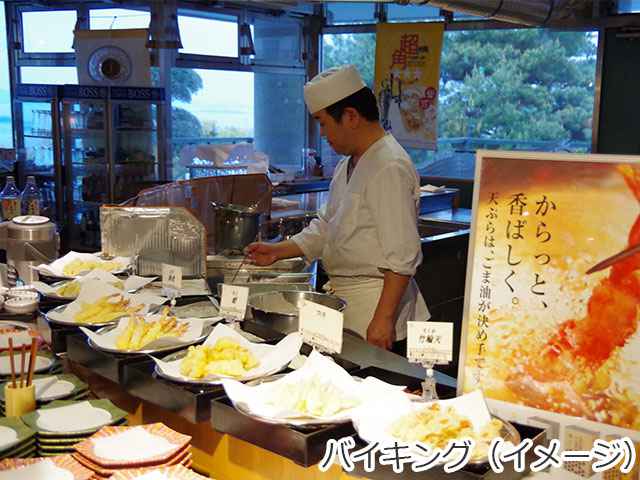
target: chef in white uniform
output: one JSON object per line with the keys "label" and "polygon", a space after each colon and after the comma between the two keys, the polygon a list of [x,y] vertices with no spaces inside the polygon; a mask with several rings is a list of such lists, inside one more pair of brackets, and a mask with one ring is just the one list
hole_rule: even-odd
{"label": "chef in white uniform", "polygon": [[325,208],[307,228],[287,241],[272,244],[255,242],[246,248],[249,258],[258,265],[268,265],[279,259],[304,256],[309,260],[320,259],[329,277],[329,291],[348,302],[344,314],[344,328],[355,332],[371,343],[383,348],[396,350],[405,346],[407,321],[427,321],[430,315],[413,277],[422,259],[421,244],[417,228],[419,201],[419,177],[408,154],[392,135],[385,132],[379,122],[379,114],[374,94],[364,83],[355,67],[350,65],[326,70],[304,85],[305,104],[322,129],[321,133],[336,152],[345,156],[336,167],[330,187],[328,203]]}

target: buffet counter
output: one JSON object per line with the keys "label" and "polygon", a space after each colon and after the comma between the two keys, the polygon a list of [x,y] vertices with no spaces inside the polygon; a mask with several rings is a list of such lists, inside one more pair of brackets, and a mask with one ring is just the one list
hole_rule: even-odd
{"label": "buffet counter", "polygon": [[[320,472],[316,463],[323,457],[326,441],[331,438],[339,438],[355,434],[351,423],[309,431],[293,429],[280,425],[269,425],[238,413],[230,404],[221,387],[207,388],[190,388],[159,378],[154,374],[152,362],[145,356],[124,360],[119,355],[106,355],[90,348],[83,334],[74,334],[67,339],[68,352],[65,358],[66,368],[88,383],[94,395],[111,400],[114,404],[130,413],[129,421],[132,425],[162,422],[173,429],[193,437],[193,469],[218,480],[255,479],[338,479],[361,478],[348,475],[337,465],[326,472]],[[363,375],[377,376],[392,383],[411,383],[410,388],[419,388],[420,379],[424,377],[424,368],[409,364],[405,358],[370,345],[353,335],[345,334],[343,352],[336,360],[344,368]],[[247,320],[243,327],[250,332],[263,334],[270,343],[282,336],[275,332],[270,333],[261,325]],[[437,373],[440,395],[454,395],[455,380],[450,377]],[[104,366],[112,363],[111,374],[105,373]],[[235,434],[222,433],[218,429]],[[303,353],[310,350],[305,346]]]}

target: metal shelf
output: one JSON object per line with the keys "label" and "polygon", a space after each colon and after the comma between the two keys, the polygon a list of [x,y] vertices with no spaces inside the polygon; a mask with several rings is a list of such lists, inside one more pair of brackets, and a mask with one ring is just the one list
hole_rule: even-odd
{"label": "metal shelf", "polygon": [[24,138],[41,139],[52,140],[52,136],[50,135],[46,136],[46,135],[25,134],[23,136]]}
{"label": "metal shelf", "polygon": [[128,127],[116,127],[116,131],[121,132],[148,132],[153,133],[157,132],[157,128],[148,128]]}
{"label": "metal shelf", "polygon": [[[55,177],[55,173],[53,171],[47,172],[49,171],[26,171],[25,169],[24,174],[26,176],[38,176],[42,177],[53,178]],[[51,168],[53,169],[53,165]]]}

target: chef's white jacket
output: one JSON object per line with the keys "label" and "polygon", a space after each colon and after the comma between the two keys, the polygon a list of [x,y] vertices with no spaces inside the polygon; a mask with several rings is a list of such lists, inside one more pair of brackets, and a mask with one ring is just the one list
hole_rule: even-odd
{"label": "chef's white jacket", "polygon": [[[327,205],[315,220],[304,230],[292,238],[309,260],[320,258],[330,278],[331,287],[336,295],[346,300],[345,327],[366,338],[366,330],[371,320],[381,293],[384,270],[390,270],[401,275],[413,275],[422,260],[421,244],[417,228],[417,218],[420,198],[419,177],[408,154],[392,135],[387,134],[370,146],[358,161],[347,183],[348,158],[343,158],[336,168],[330,187]],[[412,279],[399,308],[395,340],[406,338],[406,321],[411,320],[428,320],[429,314],[416,283]]]}

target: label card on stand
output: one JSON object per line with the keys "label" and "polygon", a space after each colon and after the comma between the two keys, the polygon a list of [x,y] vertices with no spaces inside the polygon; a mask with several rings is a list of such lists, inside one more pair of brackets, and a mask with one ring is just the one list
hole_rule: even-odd
{"label": "label card on stand", "polygon": [[248,302],[249,288],[245,287],[223,284],[220,306],[220,314],[221,316],[239,321],[243,321],[245,317]]}
{"label": "label card on stand", "polygon": [[299,331],[302,335],[305,342],[312,346],[317,347],[320,351],[330,353],[341,353],[343,337],[343,313],[313,302],[307,301],[303,301],[299,311]]}
{"label": "label card on stand", "polygon": [[408,321],[408,342],[407,355],[410,362],[417,363],[433,362],[435,364],[445,364],[451,362],[453,358],[453,324],[446,322],[414,321]]}
{"label": "label card on stand", "polygon": [[166,264],[162,264],[162,285],[163,289],[171,289],[180,290],[182,287],[182,267]]}

